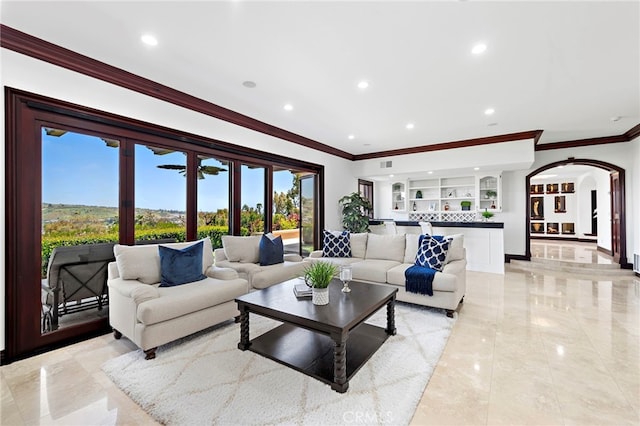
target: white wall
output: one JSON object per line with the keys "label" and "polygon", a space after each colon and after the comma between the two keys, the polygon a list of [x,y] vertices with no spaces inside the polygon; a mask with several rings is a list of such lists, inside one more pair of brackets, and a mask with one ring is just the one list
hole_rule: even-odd
{"label": "white wall", "polygon": [[[449,175],[467,176],[475,173],[474,168],[478,167],[482,170],[507,170],[530,167],[534,160],[534,146],[532,138],[524,140],[461,148],[449,149],[445,150],[357,161],[352,167],[356,176],[364,178],[370,178],[376,176],[387,176],[392,173],[397,177],[404,176],[405,179],[417,173],[424,173],[428,171],[434,171],[434,175],[442,175],[437,172],[445,172]],[[392,160],[392,168],[381,168],[381,161]]]}
{"label": "white wall", "polygon": [[576,235],[579,237],[583,237],[585,233],[590,233],[592,229],[591,221],[592,217],[591,204],[591,191],[596,189],[596,181],[590,172],[589,174],[582,175],[577,178],[576,189],[578,196]]}
{"label": "white wall", "polygon": [[[352,162],[273,137],[256,132],[125,89],[27,57],[6,49],[0,49],[0,85],[6,86],[86,106],[124,116],[207,137],[213,138],[288,157],[301,159],[325,166],[325,223],[327,228],[338,229],[341,225],[341,217],[337,200],[344,195],[357,190],[357,181],[352,172]],[[4,141],[5,131],[4,92],[1,93],[0,104],[1,124],[0,131],[0,162],[1,166],[0,177],[2,196],[0,203],[0,237],[5,241],[5,222]],[[0,350],[5,349],[5,256],[0,256]]]}

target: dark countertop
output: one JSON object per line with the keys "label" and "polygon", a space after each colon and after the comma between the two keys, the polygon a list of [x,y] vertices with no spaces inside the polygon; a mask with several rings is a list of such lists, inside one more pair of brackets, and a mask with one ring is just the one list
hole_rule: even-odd
{"label": "dark countertop", "polygon": [[[448,227],[471,228],[494,228],[504,229],[504,223],[500,222],[487,221],[489,222],[473,221],[475,222],[430,222],[433,227]],[[394,221],[397,226],[420,226],[418,221]],[[387,221],[392,221],[394,220],[376,219],[371,219],[369,222],[371,225],[382,224]]]}

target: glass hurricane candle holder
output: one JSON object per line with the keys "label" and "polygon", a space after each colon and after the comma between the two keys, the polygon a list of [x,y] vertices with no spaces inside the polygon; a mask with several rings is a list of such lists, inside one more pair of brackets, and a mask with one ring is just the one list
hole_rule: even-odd
{"label": "glass hurricane candle holder", "polygon": [[342,292],[346,293],[351,292],[351,290],[348,285],[349,283],[352,279],[352,267],[350,266],[341,266],[340,269],[340,280],[342,281],[343,285]]}

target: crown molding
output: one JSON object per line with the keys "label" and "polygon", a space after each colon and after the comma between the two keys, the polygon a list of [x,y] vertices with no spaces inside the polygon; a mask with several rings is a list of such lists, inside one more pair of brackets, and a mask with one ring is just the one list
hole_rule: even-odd
{"label": "crown molding", "polygon": [[518,140],[531,139],[538,140],[542,130],[533,130],[528,131],[501,135],[463,140],[406,148],[364,154],[354,155],[354,160],[361,160],[385,157],[411,154],[450,149],[461,148],[505,142],[518,141]]}
{"label": "crown molding", "polygon": [[637,125],[625,132],[625,136],[627,137],[629,141],[631,141],[636,138],[640,136],[640,124]]}
{"label": "crown molding", "polygon": [[585,139],[562,142],[557,142],[545,144],[540,144],[535,146],[535,151],[540,151],[579,147],[595,145],[627,142],[630,140],[626,134],[603,137]]}
{"label": "crown molding", "polygon": [[13,51],[134,91],[155,98],[240,126],[271,136],[340,157],[351,160],[352,154],[263,122],[145,78],[38,38],[4,25],[0,23],[0,46]]}

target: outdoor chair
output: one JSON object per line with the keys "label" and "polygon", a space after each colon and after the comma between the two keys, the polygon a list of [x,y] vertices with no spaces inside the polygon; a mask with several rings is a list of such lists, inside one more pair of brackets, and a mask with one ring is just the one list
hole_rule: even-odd
{"label": "outdoor chair", "polygon": [[104,306],[108,304],[107,277],[107,264],[115,260],[113,249],[114,243],[95,244],[57,247],[53,251],[49,261],[47,277],[42,284],[42,322],[43,332],[57,330],[59,325],[59,318],[64,315],[95,308],[102,310]]}

